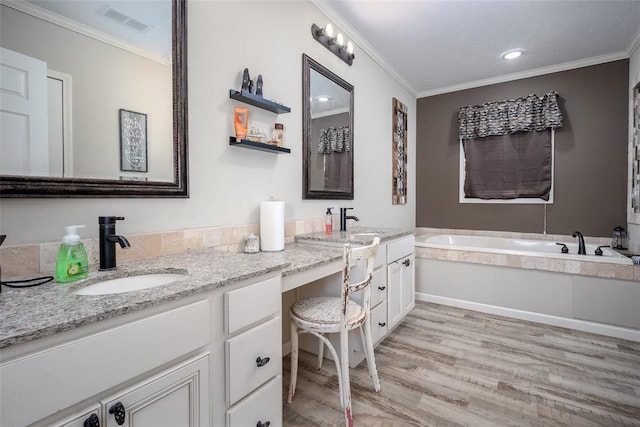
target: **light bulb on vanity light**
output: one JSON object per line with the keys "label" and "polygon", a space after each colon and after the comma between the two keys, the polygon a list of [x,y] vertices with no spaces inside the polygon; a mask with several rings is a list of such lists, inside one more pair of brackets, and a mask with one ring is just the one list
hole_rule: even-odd
{"label": "light bulb on vanity light", "polygon": [[316,31],[316,35],[319,37],[323,37],[324,36],[329,38],[330,39],[332,38],[334,34],[334,30],[332,25],[331,23],[327,23],[325,27],[320,29]]}
{"label": "light bulb on vanity light", "polygon": [[350,41],[348,41],[346,47],[346,52],[351,55],[354,51],[354,47],[352,42]]}
{"label": "light bulb on vanity light", "polygon": [[335,41],[338,46],[343,46],[344,44],[344,38],[342,34],[340,33],[339,32],[336,36]]}

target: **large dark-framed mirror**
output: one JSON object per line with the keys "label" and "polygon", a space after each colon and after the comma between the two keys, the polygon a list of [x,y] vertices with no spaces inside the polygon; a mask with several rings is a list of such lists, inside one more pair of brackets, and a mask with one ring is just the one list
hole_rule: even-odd
{"label": "large dark-framed mirror", "polygon": [[353,148],[354,87],[334,73],[305,54],[303,54],[303,199],[341,199],[354,200],[353,166],[354,162]]}
{"label": "large dark-framed mirror", "polygon": [[[83,158],[76,150],[83,143],[92,142],[98,144],[84,151],[96,152],[95,167],[86,161],[75,168],[88,170],[84,174],[76,173],[46,176],[46,173],[1,173],[0,178],[0,197],[13,198],[51,198],[55,197],[76,198],[94,197],[159,198],[188,197],[188,115],[187,104],[187,9],[186,0],[166,0],[166,80],[151,87],[149,93],[162,92],[167,94],[165,114],[151,114],[147,111],[135,111],[136,115],[128,114],[127,110],[144,110],[144,108],[128,108],[126,103],[120,101],[103,115],[109,119],[98,121],[98,128],[105,122],[102,134],[117,134],[102,141],[100,132],[94,137],[84,139],[73,135],[74,158]],[[18,13],[22,3],[48,4],[39,0],[24,1],[8,0],[2,2],[3,14]],[[102,13],[108,18],[122,19],[120,15],[127,15],[126,2],[116,2],[112,11],[103,6]],[[124,81],[121,77],[118,86],[128,87],[154,84],[155,80],[151,76]],[[139,157],[135,151],[137,142],[134,132],[141,122],[144,127],[144,153]],[[108,162],[112,172],[104,179],[100,173],[93,177],[90,170],[99,168]],[[73,109],[73,131],[75,132],[84,107],[75,105]],[[132,19],[124,23],[138,30],[149,22]],[[144,63],[129,49],[119,49],[128,55],[142,67]],[[108,63],[114,75],[122,75],[123,71],[117,63]],[[82,83],[82,77],[73,75],[74,89]],[[10,28],[3,25],[3,41],[12,39],[4,33]],[[109,157],[98,153],[108,144]],[[97,89],[108,83],[103,80],[92,85]],[[131,2],[132,10],[146,2]],[[154,148],[155,140],[163,140],[163,146]],[[87,60],[88,70],[95,69],[95,64]],[[57,31],[63,29],[64,25],[53,26],[44,22]],[[75,40],[81,47],[87,40]],[[70,53],[73,49],[66,45],[64,52]],[[162,124],[162,131],[153,128],[157,124]],[[5,140],[3,144],[13,144],[13,140]],[[151,16],[142,11],[139,16]],[[135,162],[143,156],[144,162]],[[160,2],[148,2],[149,6]],[[96,96],[95,103],[102,102]],[[163,170],[156,175],[155,170]],[[133,125],[126,124],[133,120]],[[126,146],[132,141],[131,147]]]}

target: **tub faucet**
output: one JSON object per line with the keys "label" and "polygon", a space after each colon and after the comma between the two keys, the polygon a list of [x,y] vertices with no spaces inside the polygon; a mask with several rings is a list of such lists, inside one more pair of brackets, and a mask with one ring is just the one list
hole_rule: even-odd
{"label": "tub faucet", "polygon": [[116,220],[124,220],[124,217],[108,216],[100,216],[98,221],[99,225],[99,244],[100,270],[111,270],[116,268],[116,254],[115,243],[119,244],[121,248],[126,249],[130,247],[129,241],[123,236],[116,234]]}
{"label": "tub faucet", "polygon": [[575,238],[576,236],[578,239],[578,254],[581,255],[586,255],[585,245],[584,238],[582,233],[578,231],[573,231],[575,232],[571,235]]}
{"label": "tub faucet", "polygon": [[352,219],[359,222],[359,218],[355,216],[347,216],[347,210],[350,210],[354,208],[340,208],[340,231],[346,231],[347,219]]}

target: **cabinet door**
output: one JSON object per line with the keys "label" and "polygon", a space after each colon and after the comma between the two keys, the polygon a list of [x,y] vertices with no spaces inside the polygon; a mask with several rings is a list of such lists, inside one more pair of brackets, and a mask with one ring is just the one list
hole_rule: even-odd
{"label": "cabinet door", "polygon": [[402,307],[403,317],[411,311],[415,306],[415,255],[412,255],[400,261],[402,266]]}
{"label": "cabinet door", "polygon": [[88,426],[92,425],[89,420],[93,421],[97,419],[100,424],[102,421],[100,404],[96,404],[77,413],[71,416],[60,423],[55,423],[61,427],[84,427],[86,421]]}
{"label": "cabinet door", "polygon": [[204,355],[199,358],[188,361],[137,384],[103,401],[103,411],[105,415],[107,427],[117,427],[122,425],[132,427],[182,426],[186,427],[209,426],[209,355]]}
{"label": "cabinet door", "polygon": [[388,323],[388,328],[392,328],[401,320],[403,313],[402,280],[403,267],[401,259],[388,265],[387,297]]}
{"label": "cabinet door", "polygon": [[409,311],[415,307],[415,268],[414,264],[415,258],[413,254],[388,265],[388,292],[387,296],[389,328],[392,328],[403,319]]}

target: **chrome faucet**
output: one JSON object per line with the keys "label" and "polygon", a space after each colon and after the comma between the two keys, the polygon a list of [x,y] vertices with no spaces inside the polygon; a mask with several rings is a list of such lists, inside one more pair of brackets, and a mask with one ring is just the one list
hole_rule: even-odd
{"label": "chrome faucet", "polygon": [[340,208],[340,231],[346,231],[347,219],[352,219],[359,222],[359,218],[355,216],[348,216],[346,215],[347,211],[352,209],[354,208]]}
{"label": "chrome faucet", "polygon": [[100,216],[98,221],[99,225],[99,244],[100,270],[111,270],[116,268],[116,252],[115,243],[119,244],[121,248],[126,249],[130,247],[129,241],[123,236],[116,234],[116,220],[124,220],[124,217],[108,216]]}
{"label": "chrome faucet", "polygon": [[584,238],[582,233],[578,231],[574,231],[572,235],[575,239],[576,236],[578,239],[578,254],[582,255],[586,255],[585,244]]}

